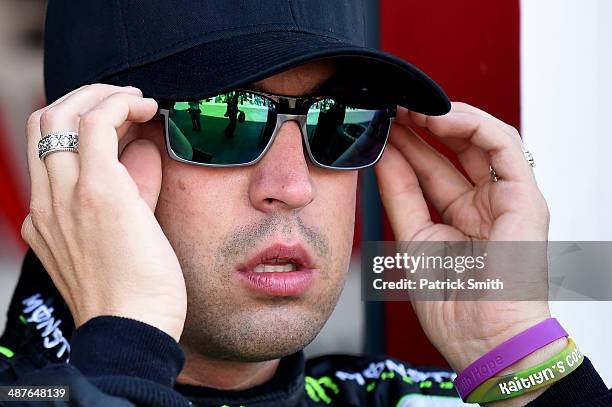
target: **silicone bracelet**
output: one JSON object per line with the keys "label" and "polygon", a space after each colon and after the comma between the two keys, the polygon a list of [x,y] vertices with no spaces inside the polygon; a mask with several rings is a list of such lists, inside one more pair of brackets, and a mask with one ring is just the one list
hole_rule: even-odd
{"label": "silicone bracelet", "polygon": [[562,337],[569,336],[566,332],[555,318],[549,318],[522,332],[502,343],[472,363],[457,376],[454,381],[455,386],[461,397],[464,399],[477,387],[482,383],[536,350],[541,348]]}
{"label": "silicone bracelet", "polygon": [[484,382],[469,395],[466,401],[468,403],[486,403],[510,398],[519,396],[528,392],[533,391],[551,384],[563,378],[578,368],[583,361],[584,357],[572,339],[568,338],[568,344],[563,351],[555,356],[536,366],[517,372],[497,377],[490,378]]}

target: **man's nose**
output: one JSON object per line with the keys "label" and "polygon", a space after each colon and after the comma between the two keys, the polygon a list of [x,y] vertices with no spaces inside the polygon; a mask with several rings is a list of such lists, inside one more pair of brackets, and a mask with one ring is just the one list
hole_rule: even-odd
{"label": "man's nose", "polygon": [[314,199],[315,191],[303,149],[301,132],[298,123],[294,121],[286,121],[281,127],[273,143],[262,159],[255,165],[249,187],[249,198],[253,206],[262,212],[271,212],[281,210],[299,210],[309,204]]}

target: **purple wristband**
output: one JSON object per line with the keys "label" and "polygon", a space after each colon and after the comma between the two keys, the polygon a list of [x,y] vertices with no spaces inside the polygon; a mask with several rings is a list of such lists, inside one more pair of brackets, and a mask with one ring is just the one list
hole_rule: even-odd
{"label": "purple wristband", "polygon": [[490,351],[472,363],[460,373],[457,376],[454,381],[455,386],[463,400],[477,387],[486,380],[530,354],[560,338],[568,336],[566,332],[555,318],[549,318],[507,340]]}

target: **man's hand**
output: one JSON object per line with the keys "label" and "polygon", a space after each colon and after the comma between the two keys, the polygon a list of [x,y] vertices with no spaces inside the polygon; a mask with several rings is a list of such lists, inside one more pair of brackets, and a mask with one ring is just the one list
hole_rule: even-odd
{"label": "man's hand", "polygon": [[[178,260],[155,217],[154,212],[161,186],[161,156],[156,146],[150,141],[138,139],[127,145],[119,158],[119,143],[132,123],[144,123],[155,116],[158,107],[154,100],[143,97],[139,89],[96,84],[82,87],[31,115],[27,125],[27,150],[31,187],[30,213],[22,225],[22,236],[41,260],[70,309],[77,327],[96,316],[111,315],[136,319],[161,329],[178,341],[183,328],[186,311],[186,293],[184,280]],[[54,152],[39,160],[37,142],[46,134],[64,131],[79,131],[79,152]]]}
{"label": "man's hand", "polygon": [[[460,241],[467,240],[512,241],[547,241],[549,216],[546,203],[537,186],[534,175],[523,154],[519,133],[512,127],[482,111],[463,103],[453,103],[451,112],[441,117],[424,116],[398,107],[397,118],[391,131],[389,144],[380,162],[375,168],[383,202],[397,241]],[[413,306],[427,335],[456,371],[461,371],[470,363],[504,341],[550,316],[547,301],[414,301]],[[412,128],[423,128],[457,155],[459,161],[468,175],[469,180],[448,160],[420,138]],[[443,217],[443,224],[436,224],[430,219],[426,198]],[[496,183],[491,180],[489,165],[494,168],[499,178]],[[563,348],[563,344],[556,344],[543,358]]]}

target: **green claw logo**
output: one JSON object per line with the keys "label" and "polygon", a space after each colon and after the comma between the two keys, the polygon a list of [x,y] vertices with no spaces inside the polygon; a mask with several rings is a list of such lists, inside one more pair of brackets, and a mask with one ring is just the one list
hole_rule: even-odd
{"label": "green claw logo", "polygon": [[327,404],[330,404],[332,400],[327,393],[328,389],[336,395],[339,394],[339,389],[336,383],[328,376],[323,376],[317,379],[310,376],[305,376],[305,388],[306,392],[311,399],[315,402],[323,402]]}

